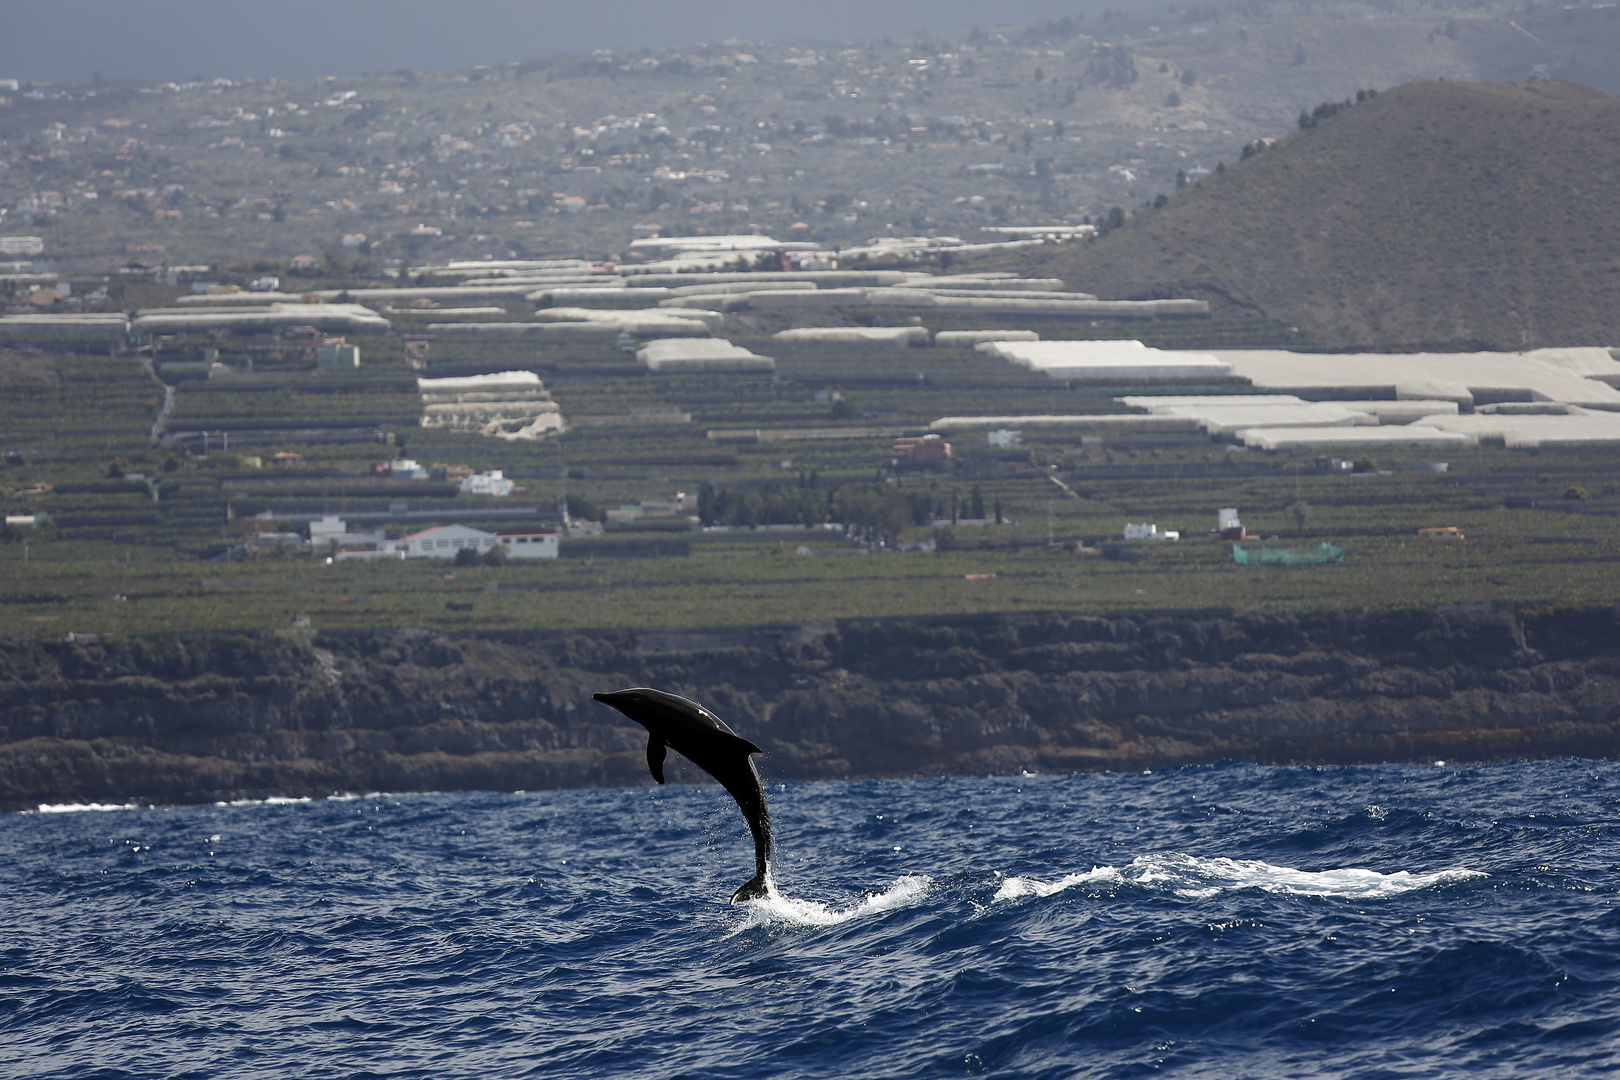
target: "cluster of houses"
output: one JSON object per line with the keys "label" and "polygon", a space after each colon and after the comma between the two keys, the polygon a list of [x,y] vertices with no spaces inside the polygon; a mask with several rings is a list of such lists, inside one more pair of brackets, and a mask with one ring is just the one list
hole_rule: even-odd
{"label": "cluster of houses", "polygon": [[524,493],[524,489],[515,485],[510,479],[504,477],[502,469],[475,472],[468,466],[436,463],[425,468],[413,459],[399,458],[389,461],[371,464],[370,473],[373,478],[404,480],[429,480],[456,484],[460,494],[504,497]]}

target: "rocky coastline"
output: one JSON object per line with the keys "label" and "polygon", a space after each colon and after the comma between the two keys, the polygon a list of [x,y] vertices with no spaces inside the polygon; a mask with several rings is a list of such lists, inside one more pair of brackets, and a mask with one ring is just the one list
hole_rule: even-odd
{"label": "rocky coastline", "polygon": [[[593,691],[649,684],[697,698],[766,750],[759,767],[768,780],[795,780],[1159,768],[1224,760],[1328,764],[1614,755],[1620,741],[1620,610],[1603,607],[1514,612],[1466,609],[1284,614],[1209,612],[1119,614],[1105,618],[1031,614],[686,631],[463,636],[396,630],[0,643],[0,808],[14,811],[61,803],[179,803],[361,792],[618,786],[648,784],[642,731],[589,698]],[[677,762],[671,780],[706,779]]]}

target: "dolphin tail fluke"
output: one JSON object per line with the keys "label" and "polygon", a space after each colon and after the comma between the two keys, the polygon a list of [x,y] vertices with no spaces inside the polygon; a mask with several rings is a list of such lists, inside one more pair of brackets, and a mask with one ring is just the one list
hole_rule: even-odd
{"label": "dolphin tail fluke", "polygon": [[730,903],[734,905],[747,901],[769,898],[770,889],[766,873],[760,873],[742,886],[732,895]]}

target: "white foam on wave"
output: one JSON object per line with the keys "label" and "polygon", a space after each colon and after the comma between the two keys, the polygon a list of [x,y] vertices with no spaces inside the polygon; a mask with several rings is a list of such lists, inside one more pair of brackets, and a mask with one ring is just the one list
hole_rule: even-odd
{"label": "white foam on wave", "polygon": [[63,804],[39,804],[36,812],[42,814],[54,814],[88,812],[101,812],[142,809],[146,807],[141,804],[130,803],[122,804],[80,803],[65,803]]}
{"label": "white foam on wave", "polygon": [[1117,884],[1120,879],[1119,872],[1111,867],[1100,867],[1086,873],[1071,874],[1050,882],[1024,876],[1012,876],[1005,879],[994,896],[993,901],[1006,900],[1030,895],[1044,897],[1081,884],[1092,883]]}
{"label": "white foam on wave", "polygon": [[1186,898],[1203,899],[1231,891],[1256,889],[1276,894],[1306,897],[1340,897],[1350,899],[1382,899],[1418,890],[1488,877],[1482,872],[1457,867],[1430,873],[1413,873],[1405,870],[1386,873],[1357,868],[1305,871],[1258,861],[1200,857],[1178,853],[1139,856],[1124,868],[1101,867],[1049,881],[1015,875],[1005,879],[992,899],[998,901],[1027,896],[1047,896],[1076,886],[1091,883],[1107,885],[1125,884],[1162,889]]}
{"label": "white foam on wave", "polygon": [[288,805],[310,803],[314,801],[311,797],[287,797],[273,796],[262,799],[245,799],[215,802],[214,805],[222,807],[267,806]]}
{"label": "white foam on wave", "polygon": [[862,917],[895,910],[912,905],[924,897],[933,883],[933,879],[925,875],[904,875],[882,892],[868,894],[849,906],[840,908],[819,901],[798,899],[783,894],[768,880],[768,895],[763,898],[746,902],[746,917],[733,933],[757,926],[775,923],[785,923],[802,926],[834,926]]}

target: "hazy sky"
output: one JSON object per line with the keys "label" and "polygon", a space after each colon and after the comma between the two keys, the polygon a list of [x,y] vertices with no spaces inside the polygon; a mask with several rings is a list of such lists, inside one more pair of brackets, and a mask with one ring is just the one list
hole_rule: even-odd
{"label": "hazy sky", "polygon": [[401,69],[444,69],[601,49],[634,50],[739,38],[761,41],[839,40],[1034,22],[1107,7],[1160,9],[1170,4],[1127,0],[831,0],[789,3],[782,0],[449,0],[210,0],[40,0],[0,4],[0,78],[86,83],[97,70],[109,78],[177,80],[200,74],[209,77],[294,77]]}

